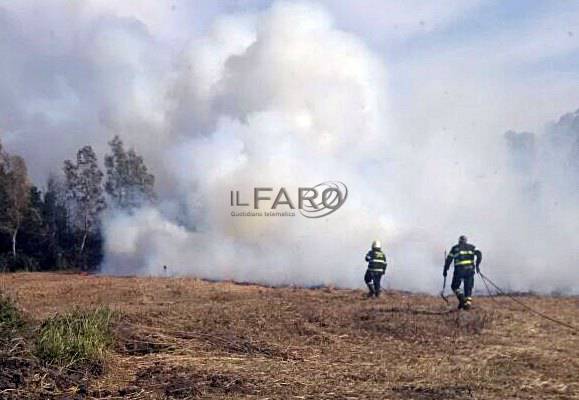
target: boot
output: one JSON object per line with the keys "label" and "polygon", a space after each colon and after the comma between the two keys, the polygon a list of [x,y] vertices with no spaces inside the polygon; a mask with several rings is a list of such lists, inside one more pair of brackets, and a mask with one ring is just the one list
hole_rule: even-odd
{"label": "boot", "polygon": [[462,309],[465,308],[465,299],[463,294],[461,293],[460,293],[456,295],[459,301],[458,308],[458,309]]}
{"label": "boot", "polygon": [[372,298],[374,295],[374,289],[372,284],[367,284],[369,291],[367,295],[368,298]]}
{"label": "boot", "polygon": [[470,297],[466,297],[465,299],[463,308],[466,310],[469,310],[471,308],[472,302],[472,298]]}

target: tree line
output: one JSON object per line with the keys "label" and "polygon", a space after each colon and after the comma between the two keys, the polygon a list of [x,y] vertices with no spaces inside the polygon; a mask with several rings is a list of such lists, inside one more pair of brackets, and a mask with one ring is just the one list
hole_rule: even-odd
{"label": "tree line", "polygon": [[132,149],[126,149],[120,137],[116,135],[109,143],[109,151],[104,158],[104,173],[100,166],[98,158],[92,147],[87,145],[78,150],[74,159],[64,161],[62,171],[49,176],[43,190],[30,182],[26,163],[21,156],[6,152],[0,143],[0,271],[65,269],[74,268],[85,270],[97,268],[103,257],[102,215],[109,210],[119,210],[130,213],[140,207],[154,203],[156,198],[154,189],[155,177],[149,171],[142,157]]}

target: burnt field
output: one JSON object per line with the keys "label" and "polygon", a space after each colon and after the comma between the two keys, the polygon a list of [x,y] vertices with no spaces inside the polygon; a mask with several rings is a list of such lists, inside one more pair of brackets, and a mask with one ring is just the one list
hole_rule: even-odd
{"label": "burnt field", "polygon": [[[0,275],[0,288],[11,300],[22,317],[22,324],[3,333],[0,342],[0,399],[79,399],[84,398],[169,399],[224,398],[292,399],[579,399],[579,335],[568,329],[535,316],[505,297],[475,298],[475,308],[468,312],[457,312],[438,297],[387,291],[379,300],[366,300],[361,290],[274,288],[228,283],[212,283],[190,278],[126,278],[39,273],[21,273]],[[105,307],[111,336],[98,360],[83,360],[73,363],[46,362],[46,348],[38,338],[55,316],[84,312]],[[579,299],[575,297],[546,297],[519,294],[518,299],[551,316],[579,326]]]}

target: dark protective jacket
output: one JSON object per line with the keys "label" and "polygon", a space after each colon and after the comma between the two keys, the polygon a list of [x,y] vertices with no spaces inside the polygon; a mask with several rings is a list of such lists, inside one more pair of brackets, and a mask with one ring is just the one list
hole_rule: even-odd
{"label": "dark protective jacket", "polygon": [[453,260],[455,269],[459,268],[466,269],[473,269],[476,265],[476,269],[478,272],[480,264],[482,260],[482,253],[473,245],[469,243],[460,243],[454,246],[453,246],[445,261],[444,270],[444,274],[448,270]]}
{"label": "dark protective jacket", "polygon": [[379,272],[384,273],[387,265],[386,258],[385,254],[380,250],[371,249],[366,255],[365,259],[368,263],[368,270],[374,272]]}

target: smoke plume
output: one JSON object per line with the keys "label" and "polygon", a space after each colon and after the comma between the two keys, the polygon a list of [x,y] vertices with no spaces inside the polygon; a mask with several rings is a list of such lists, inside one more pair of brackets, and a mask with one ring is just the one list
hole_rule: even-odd
{"label": "smoke plume", "polygon": [[[117,133],[141,153],[158,179],[159,205],[130,214],[107,212],[103,222],[106,244],[103,273],[159,275],[166,273],[274,284],[361,286],[365,253],[373,239],[382,239],[388,259],[387,287],[431,292],[440,288],[444,252],[464,233],[484,252],[483,270],[508,289],[577,292],[579,248],[579,165],[579,114],[570,114],[535,133],[489,132],[485,135],[427,129],[419,136],[407,135],[392,110],[390,90],[393,81],[383,60],[359,38],[334,26],[330,12],[312,3],[277,2],[262,11],[229,13],[216,17],[204,32],[185,37],[163,31],[166,15],[153,8],[131,17],[121,8],[99,6],[97,2],[70,3],[53,0],[39,10],[27,2],[0,8],[0,113],[2,139],[11,150],[24,155],[36,180],[44,180],[46,171],[54,170],[81,145],[91,144],[103,155],[107,141]],[[230,191],[238,190],[248,199],[256,187],[284,188],[296,200],[299,188],[333,180],[343,181],[349,188],[348,200],[338,211],[326,217],[231,217]]]}

